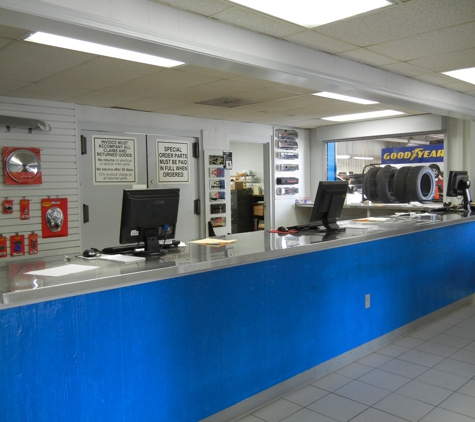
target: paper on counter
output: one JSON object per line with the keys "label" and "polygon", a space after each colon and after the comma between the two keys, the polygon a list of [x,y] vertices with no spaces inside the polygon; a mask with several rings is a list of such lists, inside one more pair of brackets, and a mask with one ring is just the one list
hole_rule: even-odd
{"label": "paper on counter", "polygon": [[237,240],[231,240],[215,238],[214,239],[210,238],[206,238],[204,239],[196,240],[190,242],[199,244],[215,246],[218,245],[229,244],[234,242]]}
{"label": "paper on counter", "polygon": [[74,264],[69,264],[58,267],[41,270],[37,270],[25,273],[29,275],[50,276],[55,277],[73,274],[91,270],[99,268],[98,266],[80,265]]}
{"label": "paper on counter", "polygon": [[126,255],[120,254],[110,255],[104,254],[99,257],[98,258],[102,260],[117,261],[115,262],[129,263],[145,261],[146,259],[147,258],[138,256],[130,255]]}

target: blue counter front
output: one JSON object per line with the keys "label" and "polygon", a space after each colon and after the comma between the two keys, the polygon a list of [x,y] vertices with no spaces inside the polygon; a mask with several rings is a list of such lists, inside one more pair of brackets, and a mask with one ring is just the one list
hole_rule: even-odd
{"label": "blue counter front", "polygon": [[[128,422],[132,421],[197,422],[286,380],[397,329],[474,293],[475,222],[472,218],[452,223],[360,240],[312,250],[312,245],[300,246],[302,253],[278,254],[272,259],[273,251],[264,251],[266,259],[226,266],[233,258],[223,256],[218,267],[142,283],[137,283],[9,307],[0,311],[0,416],[7,422]],[[239,238],[258,244],[265,238],[275,245],[287,237],[257,232]],[[365,309],[365,297],[371,294],[371,307]]]}

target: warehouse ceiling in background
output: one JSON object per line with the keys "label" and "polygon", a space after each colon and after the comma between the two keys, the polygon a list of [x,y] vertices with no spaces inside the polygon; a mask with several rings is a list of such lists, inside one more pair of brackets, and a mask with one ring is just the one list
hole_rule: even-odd
{"label": "warehouse ceiling in background", "polygon": [[[421,111],[387,104],[362,105],[314,96],[314,90],[224,71],[187,64],[171,69],[135,63],[52,47],[28,43],[22,40],[32,31],[0,25],[0,95],[48,100],[103,107],[109,107],[197,117],[277,125],[299,128],[312,128],[333,123],[321,119],[332,115],[353,114],[390,108],[411,115]],[[235,4],[225,0],[149,0],[164,5],[286,41],[452,90],[475,96],[475,85],[455,80],[441,72],[462,68],[475,67],[475,0],[394,0],[394,5],[344,20],[309,29],[285,21]]]}

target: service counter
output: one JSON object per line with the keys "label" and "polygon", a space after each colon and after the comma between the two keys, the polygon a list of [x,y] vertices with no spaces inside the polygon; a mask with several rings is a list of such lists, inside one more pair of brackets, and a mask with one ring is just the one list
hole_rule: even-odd
{"label": "service counter", "polygon": [[[131,264],[73,258],[69,264],[62,255],[56,260],[34,260],[5,264],[1,267],[0,350],[0,405],[3,419],[9,421],[68,422],[133,420],[163,422],[227,421],[376,349],[436,314],[469,298],[475,293],[475,219],[454,214],[396,217],[383,221],[345,222],[346,232],[332,234],[279,234],[262,231],[228,236],[234,243],[216,247],[199,245],[184,240],[187,246],[160,259]],[[72,264],[98,266],[88,271],[62,277],[40,277],[24,274],[32,270],[59,267]],[[365,306],[368,294],[371,299],[369,308]]]}

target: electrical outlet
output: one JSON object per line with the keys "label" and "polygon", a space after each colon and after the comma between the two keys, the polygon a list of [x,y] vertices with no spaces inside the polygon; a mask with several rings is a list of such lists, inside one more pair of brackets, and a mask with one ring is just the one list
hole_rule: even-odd
{"label": "electrical outlet", "polygon": [[365,309],[370,308],[371,304],[370,294],[366,294],[365,297]]}

